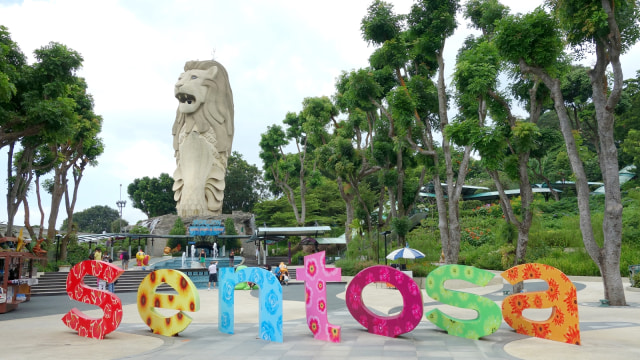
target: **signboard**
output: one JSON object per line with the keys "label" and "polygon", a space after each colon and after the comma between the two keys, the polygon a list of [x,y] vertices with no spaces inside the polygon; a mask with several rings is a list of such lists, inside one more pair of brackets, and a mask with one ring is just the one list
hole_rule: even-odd
{"label": "signboard", "polygon": [[225,228],[220,220],[198,220],[194,220],[189,228],[189,234],[192,236],[213,236],[225,233]]}

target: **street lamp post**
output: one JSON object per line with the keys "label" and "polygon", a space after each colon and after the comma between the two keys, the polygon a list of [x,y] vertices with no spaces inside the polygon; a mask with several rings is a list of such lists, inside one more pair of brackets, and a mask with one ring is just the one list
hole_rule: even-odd
{"label": "street lamp post", "polygon": [[380,234],[384,235],[385,254],[385,265],[387,265],[387,254],[388,256],[387,249],[387,235],[391,233],[391,232],[392,231],[388,230],[383,232]]}
{"label": "street lamp post", "polygon": [[379,245],[380,235],[378,232],[377,239],[376,256],[376,263],[379,264],[380,264],[379,253],[380,248]]}
{"label": "street lamp post", "polygon": [[116,201],[116,205],[118,206],[120,212],[119,225],[119,233],[122,233],[122,226],[121,224],[123,208],[126,206],[126,201],[123,201],[121,196],[122,188],[122,184],[120,184],[120,200]]}

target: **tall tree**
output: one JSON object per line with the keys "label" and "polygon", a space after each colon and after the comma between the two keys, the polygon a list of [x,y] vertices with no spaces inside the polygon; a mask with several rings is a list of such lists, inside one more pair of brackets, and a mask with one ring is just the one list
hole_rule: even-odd
{"label": "tall tree", "polygon": [[69,218],[65,219],[62,224],[62,228],[72,228],[71,224],[75,224],[78,232],[82,232],[98,234],[104,232],[102,231],[110,232],[112,223],[120,218],[118,211],[107,206],[97,205],[73,214],[73,218],[71,223]]}
{"label": "tall tree", "polygon": [[[306,189],[306,183],[304,167],[298,160],[306,158],[306,152],[297,157],[291,154],[285,154],[284,149],[289,143],[285,133],[281,126],[277,125],[268,126],[267,132],[261,135],[260,145],[261,149],[260,153],[267,180],[273,183],[279,190],[283,192],[292,211],[298,225],[303,225],[306,217],[306,208],[304,200],[304,196]],[[299,188],[302,206],[299,207],[296,200],[296,179],[299,179]],[[287,116],[296,116],[295,113]]]}
{"label": "tall tree", "polygon": [[[54,159],[49,154],[48,148],[39,144],[43,138],[37,135],[24,137],[20,143],[22,148],[14,157],[13,166],[15,175],[8,179],[9,187],[9,191],[7,195],[8,204],[7,205],[9,223],[12,224],[16,212],[22,203],[25,210],[25,227],[32,238],[42,238],[42,229],[37,236],[29,221],[29,205],[27,199],[28,192],[31,188],[31,183],[35,176],[50,170],[54,163]],[[14,144],[9,145],[9,154],[13,154]]]}
{"label": "tall tree", "polygon": [[[67,159],[71,166],[70,170],[73,178],[73,186],[71,192],[68,182],[65,186],[65,208],[69,220],[72,220],[80,184],[87,166],[96,166],[98,157],[104,152],[104,146],[101,138],[98,137],[102,126],[102,118],[93,113],[93,98],[85,92],[87,87],[83,79],[79,79],[77,84],[72,93],[77,106],[76,113],[79,115],[74,123],[74,134],[70,143],[75,145],[73,152]],[[72,228],[68,226],[66,238],[72,233]],[[68,151],[58,151],[59,154],[66,154]]]}
{"label": "tall tree", "polygon": [[174,181],[167,173],[161,173],[158,178],[154,178],[144,177],[140,179],[135,179],[133,183],[129,184],[127,188],[127,192],[130,198],[133,202],[133,207],[139,209],[150,218],[168,214],[176,214],[176,203],[172,189]]}
{"label": "tall tree", "polygon": [[[503,61],[492,41],[494,24],[508,13],[508,9],[494,0],[476,0],[466,4],[464,16],[471,20],[473,26],[482,30],[483,35],[478,38],[469,37],[458,55],[454,79],[458,93],[457,102],[461,110],[458,122],[449,126],[445,131],[460,143],[466,145],[471,143],[478,152],[500,195],[500,201],[506,221],[517,226],[518,235],[514,265],[524,263],[533,216],[533,194],[529,174],[529,160],[532,151],[537,150],[540,134],[537,124],[545,97],[545,92],[540,90],[541,85],[538,79],[524,78],[514,84],[513,93],[529,108],[529,117],[527,121],[516,118],[512,112],[511,99],[498,89],[498,78],[503,69]],[[505,171],[510,178],[519,180],[521,204],[520,217],[516,215],[506,194],[499,175],[499,170]],[[491,116],[494,126],[487,127],[487,115]]]}
{"label": "tall tree", "polygon": [[[350,104],[350,97],[349,76],[344,72],[337,84],[338,90],[336,97],[339,109],[348,113],[347,119],[340,122],[335,129],[334,135],[328,143],[321,146],[316,152],[319,168],[325,175],[335,179],[341,196],[346,206],[345,238],[348,244],[351,240],[351,224],[355,218],[354,198],[364,208],[365,212],[370,214],[373,210],[365,200],[360,191],[361,184],[367,176],[376,172],[381,168],[372,164],[373,154],[372,133],[376,114],[372,111],[365,112],[354,104]],[[373,230],[370,215],[366,219],[370,234]]]}
{"label": "tall tree", "polygon": [[[57,144],[69,142],[74,130],[72,123],[82,116],[77,100],[76,85],[83,81],[74,74],[82,64],[82,57],[76,52],[61,44],[53,42],[34,51],[36,62],[30,66],[23,66],[19,79],[16,96],[17,101],[13,105],[2,127],[7,127],[7,132],[20,133],[23,128],[31,128],[29,133],[22,132],[22,156],[27,156],[21,164],[31,163],[35,159],[36,149],[42,150],[41,145],[48,145],[53,155],[44,157],[54,159],[60,155],[57,151]],[[16,174],[12,174],[12,158],[8,162],[8,179],[21,179],[17,182],[9,182],[8,197],[8,214],[15,214],[16,206],[26,200],[26,190],[33,176],[32,171],[39,170],[32,166],[15,166]],[[48,242],[55,236],[55,222],[60,202],[53,196],[48,235]],[[54,189],[54,194],[63,195],[64,189]],[[19,188],[10,188],[15,183]],[[13,146],[9,154],[13,156]],[[60,163],[57,159],[54,163]],[[29,204],[25,204],[27,210]]]}
{"label": "tall tree", "polygon": [[[328,97],[308,97],[303,100],[303,110],[299,113],[288,112],[283,122],[286,126],[286,132],[278,125],[270,126],[266,133],[261,135],[260,145],[261,149],[260,156],[263,161],[266,174],[266,179],[272,181],[285,195],[294,213],[298,226],[306,225],[307,213],[306,196],[309,185],[313,186],[315,179],[321,174],[317,171],[314,153],[315,149],[328,141],[329,137],[327,127],[330,122],[336,123],[337,108],[333,105]],[[291,141],[295,146],[296,153],[285,154],[284,149]],[[308,183],[311,177],[312,183]]]}
{"label": "tall tree", "polygon": [[247,212],[251,212],[255,204],[266,196],[267,189],[261,172],[257,167],[246,162],[240,153],[234,151],[228,159],[227,172],[225,178],[225,192],[223,206],[223,213],[230,213],[235,210]]}
{"label": "tall tree", "polygon": [[[432,125],[430,117],[424,115],[419,123],[423,140],[421,146],[416,147],[420,153],[432,158],[437,170],[440,165],[440,159],[434,139],[434,130],[444,130],[449,123],[448,112],[448,99],[445,81],[445,73],[444,50],[446,41],[453,33],[457,27],[456,14],[460,7],[459,0],[434,1],[422,0],[414,4],[408,16],[408,36],[413,45],[411,50],[419,70],[425,75],[434,73],[431,67],[435,61],[437,68],[437,86],[438,122]],[[445,192],[442,188],[439,173],[434,170],[433,179],[439,218],[439,226],[443,252],[446,263],[457,263],[460,245],[459,201],[466,176],[471,152],[471,146],[465,146],[462,151],[463,155],[458,165],[453,162],[453,142],[444,131],[441,147],[446,175],[446,198]]]}
{"label": "tall tree", "polygon": [[[622,94],[624,80],[620,56],[636,42],[640,36],[638,20],[640,13],[640,4],[636,1],[624,1],[602,0],[594,4],[585,0],[562,1],[556,0],[547,1],[558,20],[570,45],[581,50],[587,44],[595,46],[596,63],[588,72],[592,87],[592,98],[596,113],[598,144],[597,151],[605,189],[605,211],[603,223],[604,246],[600,247],[593,236],[585,236],[585,232],[592,232],[591,223],[581,216],[581,228],[586,248],[591,257],[598,265],[603,276],[606,297],[612,305],[627,305],[619,269],[621,249],[622,227],[622,208],[619,178],[618,154],[614,134],[614,112]],[[613,76],[613,86],[611,86],[606,72],[610,66]],[[571,158],[573,164],[579,162],[580,158]],[[579,194],[580,197],[588,197],[588,194]],[[581,208],[581,213],[589,210]]]}
{"label": "tall tree", "polygon": [[[575,0],[571,1],[547,1],[557,18],[553,18],[541,9],[522,16],[507,17],[502,22],[496,39],[500,50],[509,60],[519,65],[521,72],[538,76],[550,90],[575,178],[580,216],[580,226],[586,249],[599,268],[603,278],[605,297],[613,305],[626,305],[620,270],[622,211],[618,173],[617,151],[613,138],[614,110],[621,96],[623,81],[620,54],[638,39],[637,2],[616,2],[615,8],[612,1],[606,0],[597,3]],[[580,156],[567,111],[558,73],[558,66],[563,48],[563,37],[575,48],[584,49],[593,46],[596,57],[596,64],[589,72],[598,127],[598,156],[605,186],[605,212],[603,224],[604,243],[602,247],[597,244],[592,227],[589,205],[589,190],[583,162]],[[605,72],[610,64],[613,71],[613,87],[609,88]]]}
{"label": "tall tree", "polygon": [[640,169],[640,114],[634,110],[640,108],[640,71],[637,71],[635,77],[625,80],[625,95],[621,100],[621,104],[624,100],[625,105],[616,120],[615,125],[615,130],[616,140],[621,143],[620,162],[622,165],[635,164],[636,169]]}
{"label": "tall tree", "polygon": [[[97,137],[101,129],[102,119],[93,113],[93,101],[90,95],[86,93],[87,85],[84,79],[77,77],[75,73],[82,65],[83,58],[79,53],[61,44],[52,42],[47,45],[35,51],[35,57],[41,61],[34,65],[34,74],[37,74],[36,80],[45,82],[39,84],[43,91],[37,93],[45,103],[54,98],[66,104],[68,112],[65,131],[56,133],[46,142],[56,159],[53,168],[53,185],[51,195],[51,204],[48,222],[47,237],[49,241],[54,238],[56,233],[55,229],[61,203],[65,198],[65,207],[68,217],[72,217],[78,189],[82,176],[82,172],[87,164],[95,164],[95,160],[103,151],[102,141]],[[60,249],[63,261],[66,257],[66,247],[71,235],[71,229],[67,229],[67,234],[62,240]],[[68,177],[71,171],[74,181],[74,192],[70,201]]]}
{"label": "tall tree", "polygon": [[[410,58],[410,47],[406,39],[407,33],[402,30],[406,16],[394,14],[392,4],[377,0],[370,5],[367,14],[361,22],[361,29],[364,40],[373,45],[378,46],[369,59],[371,66],[378,73],[368,77],[361,76],[356,78],[359,87],[371,80],[382,81],[377,88],[369,85],[361,88],[373,90],[368,93],[358,92],[367,97],[380,113],[381,120],[375,126],[374,144],[378,143],[375,156],[378,166],[384,169],[382,175],[383,183],[388,191],[388,196],[392,218],[407,222],[405,218],[415,204],[419,190],[424,180],[425,170],[423,165],[418,176],[419,180],[414,183],[412,177],[406,173],[419,164],[414,154],[415,134],[412,130],[416,123],[420,123],[422,119],[419,113],[425,83],[418,75],[411,78],[407,68]],[[397,227],[398,243],[404,243],[403,232]],[[393,86],[389,86],[387,70],[395,77]],[[381,192],[379,207],[385,203]],[[378,94],[384,95],[384,102],[377,98]],[[393,228],[401,222],[391,221]]]}
{"label": "tall tree", "polygon": [[22,90],[20,86],[25,84],[22,80],[27,63],[26,58],[17,44],[11,39],[11,35],[8,29],[4,26],[0,25],[0,148],[15,143],[25,136],[37,134],[43,128],[43,124],[29,121],[34,120],[26,117],[21,105],[22,99],[18,94]]}

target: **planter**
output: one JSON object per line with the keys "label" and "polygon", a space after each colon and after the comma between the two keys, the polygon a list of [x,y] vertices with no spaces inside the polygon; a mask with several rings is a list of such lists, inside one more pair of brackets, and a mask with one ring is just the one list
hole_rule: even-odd
{"label": "planter", "polygon": [[70,272],[71,265],[59,265],[58,268],[59,268],[58,272]]}

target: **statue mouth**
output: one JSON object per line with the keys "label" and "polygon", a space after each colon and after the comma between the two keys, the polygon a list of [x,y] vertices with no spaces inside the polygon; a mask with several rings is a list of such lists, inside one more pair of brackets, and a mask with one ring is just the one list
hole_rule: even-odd
{"label": "statue mouth", "polygon": [[178,99],[180,103],[184,103],[191,104],[195,102],[196,101],[196,97],[193,95],[185,93],[179,93],[174,96]]}

